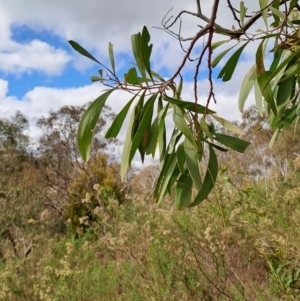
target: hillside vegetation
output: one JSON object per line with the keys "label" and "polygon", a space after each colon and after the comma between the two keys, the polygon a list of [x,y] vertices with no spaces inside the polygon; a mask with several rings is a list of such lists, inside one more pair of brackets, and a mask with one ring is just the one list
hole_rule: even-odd
{"label": "hillside vegetation", "polygon": [[[222,167],[213,193],[197,208],[179,211],[174,205],[173,192],[158,206],[151,197],[158,169],[154,166],[129,174],[125,182],[120,183],[118,163],[106,152],[118,142],[103,144],[100,138],[94,145],[94,154],[89,163],[82,163],[78,158],[74,136],[80,108],[65,108],[39,120],[43,133],[34,152],[29,139],[25,133],[28,123],[21,113],[9,120],[0,120],[1,142],[0,223],[0,301],[27,301],[151,300],[300,300],[300,294],[300,155],[297,144],[297,137],[288,131],[278,140],[276,149],[270,150],[267,145],[270,134],[262,119],[256,115],[254,110],[247,111],[240,126],[247,132],[246,138],[253,143],[244,155],[240,156],[232,152],[221,154]],[[104,121],[99,126],[99,137],[101,137],[101,127],[105,125]]]}

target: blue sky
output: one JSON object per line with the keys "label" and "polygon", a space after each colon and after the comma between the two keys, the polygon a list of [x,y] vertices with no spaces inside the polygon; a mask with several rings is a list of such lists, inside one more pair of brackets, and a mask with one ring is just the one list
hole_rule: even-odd
{"label": "blue sky", "polygon": [[[107,46],[110,41],[113,42],[119,74],[123,74],[127,69],[131,61],[130,42],[130,35],[142,30],[143,24],[148,27],[154,45],[152,63],[154,69],[166,77],[173,73],[184,55],[177,41],[161,30],[152,28],[160,25],[162,19],[168,10],[173,7],[173,15],[184,9],[195,11],[195,1],[166,0],[140,1],[129,0],[125,3],[118,0],[106,1],[102,0],[98,1],[88,0],[84,1],[32,0],[25,1],[19,0],[0,0],[0,41],[0,118],[12,116],[16,110],[20,110],[31,122],[31,135],[37,137],[38,133],[34,124],[37,119],[51,110],[57,110],[64,105],[79,105],[92,100],[101,94],[103,88],[99,83],[91,84],[90,75],[97,74],[98,66],[86,58],[80,56],[72,50],[67,41],[70,39],[75,40],[91,52],[104,64],[108,63]],[[248,49],[249,61],[246,55],[241,62],[232,82],[225,85],[220,82],[216,83],[215,89],[218,99],[218,104],[213,109],[217,108],[220,116],[233,120],[239,118],[240,114],[237,109],[237,103],[238,91],[244,75],[251,66],[251,49]],[[186,82],[184,88],[183,95],[186,100],[193,101],[192,65],[187,67],[184,74]],[[182,35],[191,36],[198,30],[199,20],[194,18],[183,18]],[[109,103],[114,111],[118,112],[130,97],[121,92],[115,94]],[[206,72],[202,72],[198,78],[199,100],[205,104],[208,86],[206,79]],[[232,20],[223,15],[218,18],[225,25],[231,27]],[[210,8],[209,3],[204,1],[203,11],[209,14]],[[202,49],[199,44],[196,51]]]}

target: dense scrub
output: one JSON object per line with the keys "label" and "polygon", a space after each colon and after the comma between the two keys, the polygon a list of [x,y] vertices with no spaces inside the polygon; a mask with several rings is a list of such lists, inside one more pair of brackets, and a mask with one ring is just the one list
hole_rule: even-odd
{"label": "dense scrub", "polygon": [[174,210],[172,204],[165,203],[162,207],[136,199],[127,198],[123,205],[111,197],[105,212],[101,214],[101,222],[95,224],[92,231],[88,231],[82,236],[54,234],[47,227],[48,221],[42,216],[28,227],[34,238],[34,246],[32,252],[25,260],[12,257],[1,263],[0,300],[169,300],[299,300],[300,296],[300,243],[298,239],[300,230],[300,194],[298,184],[300,176],[299,159],[296,159],[285,182],[276,172],[269,181],[269,199],[265,195],[265,182],[259,182],[236,190],[225,171],[220,177],[215,193],[208,202],[197,208],[187,211]]}

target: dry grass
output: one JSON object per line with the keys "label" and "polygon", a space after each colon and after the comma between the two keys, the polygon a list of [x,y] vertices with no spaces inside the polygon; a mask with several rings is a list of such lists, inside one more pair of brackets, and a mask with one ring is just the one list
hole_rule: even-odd
{"label": "dry grass", "polygon": [[25,301],[84,300],[159,300],[246,300],[300,300],[300,272],[300,191],[298,187],[300,173],[296,164],[293,173],[284,181],[279,181],[276,176],[276,185],[270,180],[270,198],[264,196],[265,187],[259,184],[246,187],[241,190],[235,189],[225,175],[221,176],[214,196],[210,197],[212,201],[192,210],[178,211],[166,203],[163,207],[130,198],[121,206],[112,199],[105,213],[95,211],[99,216],[94,229],[77,238],[60,236],[52,239],[45,229],[45,223],[42,219],[34,225],[42,231],[35,231],[35,247],[26,260],[11,258],[1,264],[0,283],[0,300],[14,301],[19,300]]}

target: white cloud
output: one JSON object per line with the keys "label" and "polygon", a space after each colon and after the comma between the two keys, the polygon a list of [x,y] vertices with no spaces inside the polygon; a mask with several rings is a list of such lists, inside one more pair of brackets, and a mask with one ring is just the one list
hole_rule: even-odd
{"label": "white cloud", "polygon": [[[109,1],[79,0],[69,1],[49,0],[45,1],[35,0],[10,0],[5,2],[0,0],[0,38],[3,42],[0,46],[0,69],[9,72],[29,72],[35,70],[53,75],[60,74],[65,66],[71,59],[67,52],[40,41],[34,40],[26,44],[17,43],[11,40],[11,25],[26,25],[37,31],[46,29],[66,40],[71,39],[78,41],[82,46],[97,52],[100,60],[107,61],[107,45],[109,41],[113,42],[115,53],[130,51],[130,35],[141,30],[145,24],[151,32],[152,41],[154,45],[153,64],[155,71],[163,66],[173,73],[184,55],[177,41],[161,30],[153,29],[152,26],[159,26],[162,19],[168,10],[174,6],[174,10],[169,14],[175,16],[180,10],[185,9],[196,12],[196,0],[181,1],[177,0],[165,0],[139,1],[133,0],[123,1],[113,0]],[[76,88],[59,89],[42,87],[37,87],[27,93],[20,99],[7,96],[7,83],[0,80],[0,116],[12,115],[16,109],[20,109],[28,118],[39,117],[51,109],[56,110],[63,105],[78,105],[93,99],[100,94],[101,87],[94,85]],[[225,84],[216,83],[215,90],[218,101],[216,107],[220,115],[230,120],[239,118],[237,101],[240,85],[246,71],[250,69],[254,53],[252,43],[246,49],[248,61],[240,63],[231,82]],[[199,29],[198,25],[204,23],[197,18],[185,15],[183,19],[182,35],[191,36]],[[226,1],[220,1],[220,8],[217,21],[222,25],[231,28],[234,22],[233,18],[229,13]],[[108,102],[117,113],[130,97],[124,93],[114,92]],[[203,105],[206,101],[208,81],[199,81],[199,100]],[[77,56],[73,62],[75,67],[80,70],[84,70],[90,63],[88,59]],[[186,100],[193,101],[193,85],[188,83],[184,87],[184,93]],[[211,12],[211,1],[203,1],[203,12],[209,16]],[[248,13],[259,9],[255,7],[256,1],[245,0],[245,5],[249,7]],[[232,0],[233,4],[238,7],[240,1]],[[121,138],[126,134],[122,130]]]}
{"label": "white cloud", "polygon": [[1,52],[1,46],[0,49],[0,70],[6,73],[15,73],[13,74],[29,73],[33,71],[37,71],[49,75],[60,75],[63,69],[68,62],[72,58],[65,51],[60,49],[56,49],[48,44],[44,42],[38,40],[34,40],[24,45],[23,44],[15,43],[12,51]]}
{"label": "white cloud", "polygon": [[[34,138],[39,137],[40,132],[35,125],[37,119],[48,114],[50,110],[56,111],[65,105],[69,106],[71,105],[75,106],[82,105],[95,99],[103,93],[103,87],[97,84],[93,84],[81,87],[73,88],[64,88],[64,89],[44,87],[36,87],[27,93],[20,99],[15,97],[7,96],[8,90],[8,82],[0,79],[0,118],[7,118],[14,115],[17,110],[20,110],[26,117],[30,121],[31,129],[30,135]],[[114,112],[119,112],[130,98],[133,97],[129,94],[121,91],[115,91],[109,98],[107,102]],[[125,139],[126,129],[124,128],[120,136],[121,141]]]}
{"label": "white cloud", "polygon": [[1,41],[0,48],[0,71],[9,74],[13,73],[19,75],[23,73],[28,73],[35,71],[49,75],[60,75],[67,63],[71,60],[71,56],[63,49],[58,49],[45,42],[37,40],[33,40],[27,43],[18,43],[12,40],[11,36],[12,34],[11,27],[14,23],[14,21],[4,8],[3,3],[0,3],[0,17],[1,21],[0,28],[0,37]]}

